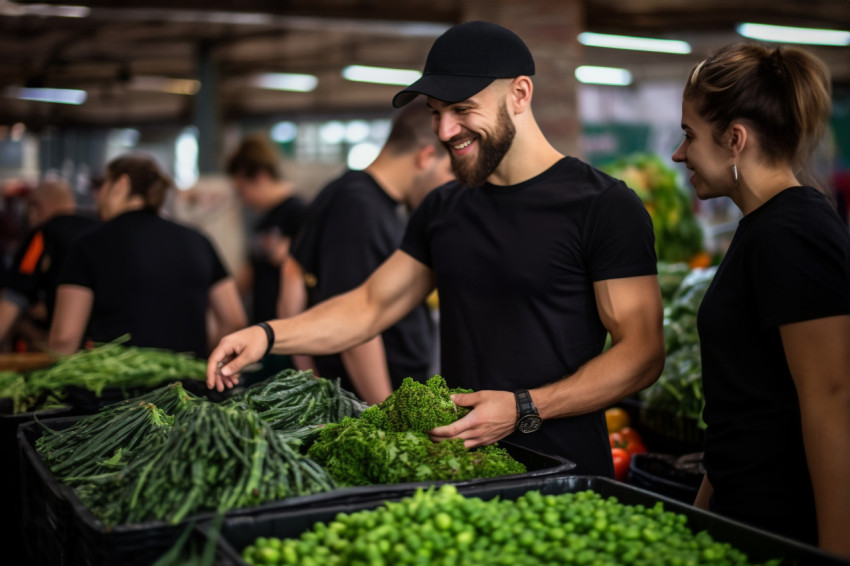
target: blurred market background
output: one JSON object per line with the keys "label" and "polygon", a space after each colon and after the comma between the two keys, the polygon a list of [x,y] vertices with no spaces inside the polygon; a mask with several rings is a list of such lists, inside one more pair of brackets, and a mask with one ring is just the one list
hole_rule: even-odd
{"label": "blurred market background", "polygon": [[644,199],[655,226],[667,315],[668,364],[660,383],[644,395],[651,401],[698,419],[701,409],[697,337],[693,322],[700,297],[738,222],[737,209],[725,200],[695,201],[683,167],[669,159],[681,138],[679,97],[689,68],[720,46],[747,39],[801,44],[824,60],[833,74],[834,108],[830,132],[817,152],[810,171],[822,189],[835,197],[840,212],[846,216],[850,193],[850,0],[709,0],[405,0],[94,0],[72,3],[0,0],[0,274],[9,267],[13,251],[27,231],[25,194],[44,177],[54,175],[70,181],[80,206],[93,208],[92,190],[107,160],[132,149],[153,153],[179,185],[166,208],[167,215],[201,228],[215,242],[231,271],[242,262],[251,214],[240,206],[222,169],[228,154],[246,134],[267,133],[279,147],[285,173],[306,200],[345,168],[364,168],[376,154],[388,132],[393,93],[417,78],[432,41],[454,23],[481,18],[508,26],[525,39],[536,58],[534,109],[545,134],[561,152],[578,156],[624,180]]}

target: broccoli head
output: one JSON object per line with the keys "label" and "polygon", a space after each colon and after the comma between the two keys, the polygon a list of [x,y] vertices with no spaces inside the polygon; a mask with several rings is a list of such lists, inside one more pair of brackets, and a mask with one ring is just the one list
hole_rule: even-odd
{"label": "broccoli head", "polygon": [[426,432],[436,427],[450,424],[468,413],[470,409],[456,406],[450,397],[454,393],[471,392],[471,390],[455,388],[450,390],[443,377],[436,375],[424,383],[418,382],[409,377],[404,379],[400,387],[380,405],[381,411],[386,414],[390,430],[398,432]]}

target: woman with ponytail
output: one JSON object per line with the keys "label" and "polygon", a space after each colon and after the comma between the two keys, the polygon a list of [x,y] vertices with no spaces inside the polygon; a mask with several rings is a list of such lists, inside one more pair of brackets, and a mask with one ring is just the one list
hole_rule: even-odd
{"label": "woman with ponytail", "polygon": [[693,172],[690,178],[699,199],[729,197],[744,215],[700,308],[698,318],[703,368],[706,474],[695,505],[850,558],[850,262],[850,234],[827,198],[816,188],[803,183],[806,161],[824,134],[831,111],[831,91],[829,71],[818,58],[798,48],[739,44],[725,47],[693,68],[684,87],[682,110],[683,141],[672,157]]}
{"label": "woman with ponytail", "polygon": [[234,278],[228,274],[210,241],[196,230],[161,218],[158,213],[173,182],[147,154],[126,154],[107,163],[103,184],[98,192],[97,207],[103,224],[80,237],[71,248],[57,287],[56,309],[50,333],[49,347],[52,351],[69,354],[76,350],[84,336],[96,342],[107,342],[130,333],[130,344],[192,353],[206,359],[210,343],[215,345],[220,337],[245,326],[247,321]]}

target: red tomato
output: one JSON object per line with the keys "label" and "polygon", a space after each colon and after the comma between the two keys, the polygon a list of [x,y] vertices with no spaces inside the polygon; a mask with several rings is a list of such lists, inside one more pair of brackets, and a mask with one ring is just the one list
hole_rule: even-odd
{"label": "red tomato", "polygon": [[647,450],[639,434],[636,430],[629,427],[625,427],[618,432],[609,434],[609,441],[611,448],[621,448],[627,451],[629,454],[646,453]]}
{"label": "red tomato", "polygon": [[611,452],[614,465],[615,477],[618,481],[625,481],[627,477],[630,463],[631,455],[625,450],[621,448],[612,448]]}
{"label": "red tomato", "polygon": [[634,427],[627,426],[618,431],[618,432],[626,441],[631,442],[635,442],[643,444],[643,440],[641,436],[638,431]]}

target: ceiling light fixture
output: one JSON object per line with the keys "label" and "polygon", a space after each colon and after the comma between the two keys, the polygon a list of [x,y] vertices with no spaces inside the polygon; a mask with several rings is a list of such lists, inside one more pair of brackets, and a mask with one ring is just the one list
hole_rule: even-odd
{"label": "ceiling light fixture", "polygon": [[4,96],[24,100],[65,104],[80,105],[84,103],[87,97],[86,91],[74,89],[46,88],[7,87],[4,92]]}
{"label": "ceiling light fixture", "polygon": [[590,66],[579,66],[575,71],[576,78],[581,82],[587,84],[596,84],[618,86],[629,86],[632,82],[632,74],[626,69],[606,67]]}
{"label": "ceiling light fixture", "polygon": [[758,40],[774,42],[815,45],[840,46],[850,45],[850,31],[813,28],[803,28],[752,23],[737,24],[737,32],[742,36]]}
{"label": "ceiling light fixture", "polygon": [[128,88],[133,90],[163,92],[172,94],[187,95],[194,95],[198,93],[201,87],[200,81],[192,79],[179,79],[156,76],[134,76],[128,84]]}
{"label": "ceiling light fixture", "polygon": [[291,73],[265,73],[254,77],[252,81],[253,86],[267,89],[300,92],[310,92],[314,90],[318,83],[318,79],[315,75]]}
{"label": "ceiling light fixture", "polygon": [[406,86],[417,80],[422,76],[420,72],[414,70],[367,66],[356,65],[352,65],[344,68],[341,75],[346,79],[351,81],[393,85]]}
{"label": "ceiling light fixture", "polygon": [[584,45],[596,47],[630,50],[680,54],[691,54],[691,45],[684,41],[637,37],[587,32],[578,34],[578,41]]}
{"label": "ceiling light fixture", "polygon": [[81,18],[88,17],[92,10],[87,6],[64,5],[40,3],[26,4],[21,4],[16,2],[0,1],[0,16],[22,17],[27,16]]}

